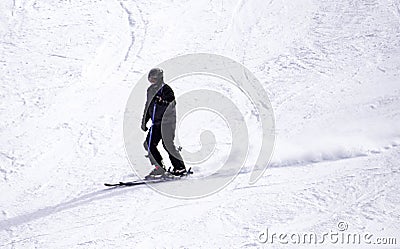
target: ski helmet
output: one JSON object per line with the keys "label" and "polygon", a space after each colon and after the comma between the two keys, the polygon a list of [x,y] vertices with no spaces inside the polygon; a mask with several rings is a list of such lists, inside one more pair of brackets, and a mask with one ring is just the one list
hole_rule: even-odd
{"label": "ski helmet", "polygon": [[153,78],[157,80],[157,82],[163,81],[163,70],[159,68],[154,68],[150,70],[148,75],[148,79]]}

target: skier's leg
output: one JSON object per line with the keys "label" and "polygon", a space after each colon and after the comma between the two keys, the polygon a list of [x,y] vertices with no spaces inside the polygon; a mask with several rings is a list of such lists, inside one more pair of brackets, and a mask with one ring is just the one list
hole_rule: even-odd
{"label": "skier's leg", "polygon": [[170,161],[174,168],[174,170],[181,170],[185,169],[185,165],[181,156],[174,143],[175,133],[175,124],[164,124],[162,128],[162,143],[164,148],[168,153]]}
{"label": "skier's leg", "polygon": [[[158,125],[153,125],[151,128],[152,130],[148,132],[146,139],[143,144],[146,151],[148,151],[148,147],[150,147],[150,152],[148,152],[149,158],[152,165],[164,166],[162,165],[162,161],[163,159],[157,148],[157,146],[161,139],[161,129]],[[151,133],[151,140],[149,145],[150,135]]]}

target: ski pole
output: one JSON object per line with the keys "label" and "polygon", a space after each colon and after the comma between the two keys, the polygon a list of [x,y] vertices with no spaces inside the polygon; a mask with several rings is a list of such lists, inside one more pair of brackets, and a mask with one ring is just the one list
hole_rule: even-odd
{"label": "ski pole", "polygon": [[148,154],[150,157],[150,145],[152,137],[152,132],[153,128],[152,130],[154,123],[154,117],[156,109],[156,102],[154,102],[153,108],[152,121],[152,125],[151,125],[149,133],[151,134],[149,134],[148,149]]}
{"label": "ski pole", "polygon": [[[153,129],[152,130],[154,123],[154,118],[156,110],[156,101],[154,101],[153,109],[152,118],[152,124],[150,128],[150,130],[148,145],[148,154],[150,157],[150,146],[152,137],[152,133]],[[163,85],[160,90],[161,90],[161,95],[163,91]],[[155,96],[157,96],[158,92],[158,90],[156,94]]]}

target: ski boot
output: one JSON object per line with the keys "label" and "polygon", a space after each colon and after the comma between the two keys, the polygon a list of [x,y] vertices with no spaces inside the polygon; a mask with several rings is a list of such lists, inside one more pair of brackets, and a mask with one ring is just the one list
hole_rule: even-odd
{"label": "ski boot", "polygon": [[172,169],[172,172],[170,169],[170,174],[172,174],[174,176],[179,176],[179,177],[183,176],[187,174],[187,171],[185,167],[177,169],[174,169],[176,168]]}
{"label": "ski boot", "polygon": [[153,179],[155,179],[160,178],[164,176],[166,172],[165,168],[162,166],[160,166],[156,165],[154,169],[145,177],[146,180]]}

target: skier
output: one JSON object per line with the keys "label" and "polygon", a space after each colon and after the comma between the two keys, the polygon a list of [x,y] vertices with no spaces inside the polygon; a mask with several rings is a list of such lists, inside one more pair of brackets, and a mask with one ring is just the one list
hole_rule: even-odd
{"label": "skier", "polygon": [[158,143],[162,140],[163,147],[168,153],[173,169],[170,173],[176,176],[181,176],[187,173],[185,165],[179,152],[176,148],[174,143],[176,123],[176,111],[175,107],[176,103],[174,93],[171,87],[164,82],[163,75],[163,70],[159,68],[152,68],[148,75],[148,80],[151,84],[147,90],[147,98],[143,115],[141,129],[146,132],[148,129],[146,125],[151,117],[152,124],[143,145],[148,153],[150,161],[154,168],[146,178],[153,178],[159,176],[163,176],[166,172],[161,155],[157,148]]}

